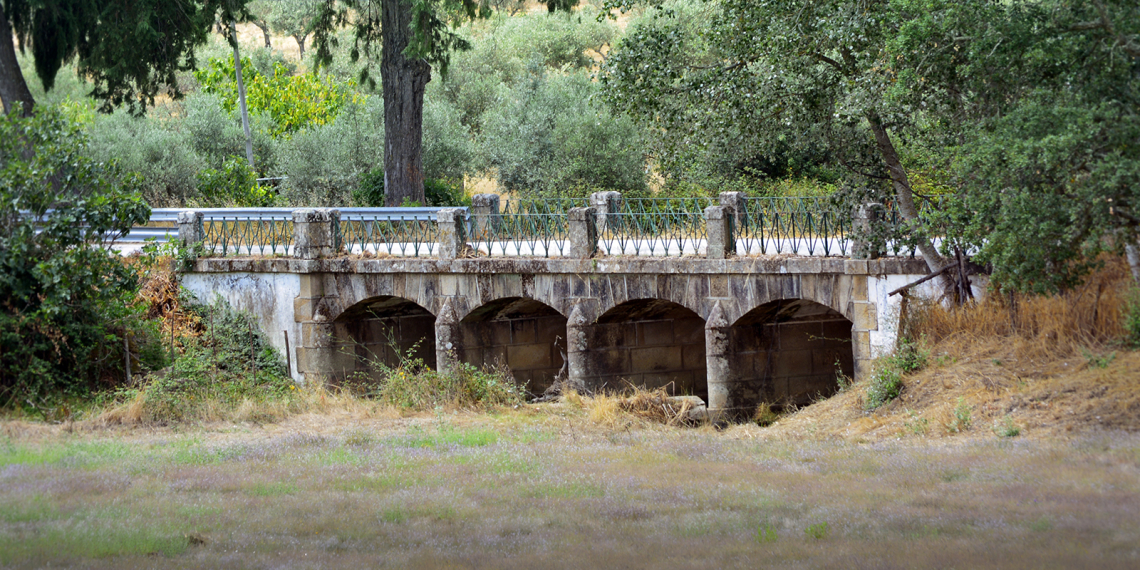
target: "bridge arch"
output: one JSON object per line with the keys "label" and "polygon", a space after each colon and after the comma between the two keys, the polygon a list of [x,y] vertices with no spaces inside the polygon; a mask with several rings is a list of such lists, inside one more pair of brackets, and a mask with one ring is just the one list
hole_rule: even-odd
{"label": "bridge arch", "polygon": [[339,376],[346,378],[350,376],[377,378],[374,362],[390,367],[397,367],[403,358],[420,359],[427,367],[434,368],[436,364],[435,329],[435,315],[414,301],[402,297],[390,295],[378,295],[360,301],[343,310],[333,322],[336,341],[336,359],[340,364],[337,371]]}
{"label": "bridge arch", "polygon": [[695,311],[673,301],[655,298],[640,298],[619,303],[603,313],[586,330],[586,387],[595,390],[621,390],[630,384],[650,388],[665,387],[673,394],[697,395],[707,400],[708,393],[705,351],[705,320]]}
{"label": "bridge arch", "polygon": [[834,308],[811,299],[785,299],[771,300],[755,307],[734,321],[728,328],[729,399],[731,407],[739,414],[750,413],[763,401],[777,408],[805,405],[820,396],[830,396],[839,390],[838,374],[854,377],[854,354],[852,338],[852,321]]}
{"label": "bridge arch", "polygon": [[533,394],[541,395],[553,382],[565,365],[566,351],[567,318],[548,304],[528,297],[511,296],[489,301],[470,311],[459,322],[460,344],[462,348],[456,356],[460,361],[480,367],[505,366],[509,368],[516,381]]}

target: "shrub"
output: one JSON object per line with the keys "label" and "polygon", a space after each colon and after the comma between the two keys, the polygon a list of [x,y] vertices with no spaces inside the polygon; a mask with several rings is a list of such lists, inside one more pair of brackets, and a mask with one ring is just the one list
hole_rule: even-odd
{"label": "shrub", "polygon": [[956,405],[953,411],[953,416],[947,428],[950,433],[962,433],[970,428],[972,420],[972,409],[970,405],[966,403],[965,398],[959,397]]}
{"label": "shrub", "polygon": [[901,374],[900,370],[894,366],[886,365],[874,371],[865,394],[864,405],[866,409],[873,410],[894,399],[900,395],[902,387]]}
{"label": "shrub", "polygon": [[134,274],[112,250],[97,246],[105,232],[125,232],[149,219],[150,209],[140,196],[138,177],[124,174],[116,165],[96,162],[85,154],[85,138],[80,130],[53,111],[43,108],[33,117],[0,116],[0,244],[0,407],[19,406],[38,411],[56,395],[82,396],[95,387],[122,378],[124,339],[134,339],[132,353],[149,338],[134,300],[138,285]]}
{"label": "shrub", "polygon": [[296,389],[293,380],[288,376],[282,359],[249,315],[233,309],[219,296],[209,305],[182,303],[196,319],[200,327],[196,336],[183,337],[182,351],[168,370],[152,376],[139,395],[142,405],[141,420],[148,422],[168,422],[204,417],[204,407],[217,406],[233,408],[247,401],[265,401],[281,397]]}
{"label": "shrub", "polygon": [[289,178],[281,185],[282,198],[291,205],[306,206],[337,206],[351,203],[363,173],[379,167],[381,186],[384,145],[383,102],[377,97],[371,97],[362,102],[347,105],[332,123],[309,128],[296,133],[291,140],[283,142],[279,148],[281,173]]}
{"label": "shrub", "polygon": [[220,169],[207,168],[200,171],[197,176],[201,205],[221,207],[226,206],[248,207],[271,206],[275,198],[271,190],[258,186],[256,172],[250,168],[246,159],[233,156],[227,158]]}
{"label": "shrub", "polygon": [[403,355],[395,368],[379,362],[372,362],[373,369],[379,373],[380,381],[374,384],[362,375],[355,380],[368,388],[363,393],[386,404],[405,409],[426,410],[442,406],[479,407],[519,404],[525,402],[525,389],[516,384],[508,371],[500,369],[492,370],[480,369],[466,363],[458,364],[454,373],[446,374],[428,369],[422,360],[411,356],[415,348]]}
{"label": "shrub", "polygon": [[995,422],[993,429],[994,433],[1000,437],[1007,438],[1020,436],[1021,428],[1014,422],[1011,416],[1007,415]]}
{"label": "shrub", "polygon": [[88,128],[90,155],[97,162],[109,162],[114,159],[124,171],[135,172],[140,175],[139,181],[144,199],[153,207],[174,207],[186,205],[197,193],[196,173],[205,166],[205,161],[186,134],[170,128],[172,121],[135,117],[125,110],[120,110],[112,114],[97,116]]}
{"label": "shrub", "polygon": [[499,185],[511,191],[563,196],[570,188],[603,188],[629,192],[644,192],[647,186],[641,133],[628,119],[615,116],[590,101],[596,87],[585,74],[560,75],[537,69],[532,77],[512,89],[508,98],[486,115],[481,144],[484,165],[497,171]]}

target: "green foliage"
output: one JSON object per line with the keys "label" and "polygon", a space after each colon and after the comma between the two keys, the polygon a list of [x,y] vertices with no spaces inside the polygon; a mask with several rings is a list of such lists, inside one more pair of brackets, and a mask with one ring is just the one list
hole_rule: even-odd
{"label": "green foliage", "polygon": [[105,381],[115,382],[121,375],[125,337],[137,348],[149,342],[135,303],[136,277],[115,252],[100,246],[104,232],[124,232],[148,219],[151,210],[140,198],[138,178],[124,174],[113,164],[98,163],[87,157],[83,134],[54,111],[45,110],[26,120],[10,115],[0,117],[0,345],[0,407],[39,408],[56,394],[82,396]]}
{"label": "green foliage", "polygon": [[1108,367],[1115,359],[1117,355],[1115,351],[1105,355],[1099,355],[1091,352],[1086,349],[1082,348],[1081,351],[1087,362],[1087,365],[1091,368],[1103,369]]}
{"label": "green foliage", "polygon": [[908,410],[909,419],[904,422],[904,429],[915,435],[922,437],[926,436],[929,430],[929,419],[922,417],[916,412]]}
{"label": "green foliage", "polygon": [[374,168],[361,173],[357,189],[352,194],[352,202],[356,205],[366,207],[383,207],[385,202],[384,185],[384,170],[381,168]]}
{"label": "green foliage", "polygon": [[200,417],[204,406],[219,405],[235,407],[246,400],[263,401],[283,398],[296,389],[285,368],[283,359],[276,351],[250,315],[234,310],[219,296],[209,305],[183,304],[197,316],[204,327],[197,336],[182,338],[182,350],[169,370],[153,375],[142,391],[143,420],[149,422],[167,422]]}
{"label": "green foliage", "polygon": [[818,540],[826,539],[829,534],[829,526],[827,522],[822,522],[818,523],[812,524],[805,528],[805,534],[810,538]]}
{"label": "green foliage", "polygon": [[[352,93],[353,84],[339,85],[329,77],[312,73],[293,75],[291,69],[280,63],[275,64],[272,75],[260,73],[248,57],[242,57],[243,79],[245,79],[247,106],[251,114],[265,114],[274,122],[269,133],[274,136],[287,136],[304,128],[328,124],[335,118],[345,104],[355,97]],[[212,59],[205,68],[195,71],[195,76],[205,92],[218,95],[226,112],[234,112],[238,98],[233,59]]]}
{"label": "green foliage", "polygon": [[174,207],[187,205],[197,194],[197,174],[206,164],[186,133],[170,129],[170,123],[150,118],[135,117],[126,112],[119,111],[109,115],[99,115],[87,129],[90,142],[88,148],[93,159],[102,162],[116,160],[124,171],[138,173],[143,197],[152,207]]}
{"label": "green foliage", "polygon": [[1133,349],[1140,348],[1140,287],[1133,286],[1130,290],[1127,295],[1124,306],[1122,309],[1124,314],[1123,327],[1125,332],[1124,337],[1125,344]]}
{"label": "green foliage", "polygon": [[531,79],[516,86],[505,101],[486,115],[480,145],[487,166],[497,171],[499,184],[510,191],[549,195],[564,195],[569,188],[602,188],[637,193],[646,190],[645,158],[641,148],[642,133],[627,119],[613,117],[609,112],[590,103],[596,85],[583,75],[557,75],[540,68]]}
{"label": "green foliage", "polygon": [[1021,428],[1014,421],[1011,416],[1007,415],[1000,420],[996,421],[992,429],[997,436],[1004,438],[1010,438],[1019,436],[1021,432]]}
{"label": "green foliage", "polygon": [[471,198],[464,193],[462,180],[437,179],[429,178],[424,180],[425,192],[425,197],[429,206],[471,206]]}
{"label": "green foliage", "polygon": [[[508,372],[499,370],[483,370],[466,363],[458,364],[454,373],[445,374],[429,369],[421,359],[411,357],[414,349],[401,356],[400,361],[394,368],[376,360],[371,363],[373,368],[380,376],[380,381],[367,389],[366,394],[386,404],[405,409],[428,410],[443,406],[476,407],[487,407],[519,404],[525,402],[525,390],[514,383]],[[366,374],[357,380],[366,384],[371,384]]]}
{"label": "green foliage", "polygon": [[46,91],[52,90],[57,73],[63,64],[76,59],[77,73],[93,84],[92,96],[103,101],[101,109],[108,111],[126,102],[137,115],[164,89],[170,89],[175,98],[182,96],[176,73],[195,68],[194,46],[204,43],[219,11],[224,22],[234,19],[244,11],[245,0],[92,0],[84,2],[67,2],[49,0],[37,2],[5,2],[4,10],[21,48],[29,48],[35,60],[35,69]]}
{"label": "green foliage", "polygon": [[874,371],[864,396],[864,407],[868,410],[873,410],[898,397],[902,389],[901,371],[889,364]]}
{"label": "green foliage", "polygon": [[[378,98],[369,98],[364,103],[347,105],[332,123],[300,131],[289,141],[278,148],[282,174],[288,177],[280,188],[283,199],[290,205],[321,206],[336,206],[350,203],[363,174],[383,164],[383,102]],[[380,168],[379,180],[382,191],[383,176]]]}
{"label": "green foliage", "polygon": [[756,541],[761,544],[772,543],[778,541],[778,536],[777,529],[770,523],[768,524],[762,524],[757,526]]}
{"label": "green foliage", "polygon": [[919,371],[927,365],[929,354],[919,343],[908,339],[903,339],[894,354],[882,357],[877,360],[868,386],[864,396],[864,407],[869,410],[875,409],[897,398],[901,393],[903,387],[902,376]]}
{"label": "green foliage", "polygon": [[200,194],[200,202],[204,205],[212,207],[228,206],[245,207],[271,206],[274,201],[274,193],[267,187],[258,186],[256,172],[250,168],[247,161],[242,157],[232,156],[227,158],[220,169],[206,168],[198,172],[198,187]]}
{"label": "green foliage", "polygon": [[957,400],[950,423],[947,427],[948,431],[952,433],[961,433],[967,431],[971,427],[972,419],[972,407],[966,402],[964,398],[960,397]]}

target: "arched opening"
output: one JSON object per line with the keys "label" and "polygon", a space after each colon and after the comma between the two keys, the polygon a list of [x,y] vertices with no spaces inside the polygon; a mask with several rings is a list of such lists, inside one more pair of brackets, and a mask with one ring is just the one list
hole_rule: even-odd
{"label": "arched opening", "polygon": [[696,395],[707,401],[708,395],[705,350],[704,320],[692,310],[673,302],[657,299],[639,299],[625,302],[605,312],[588,331],[587,387],[596,390],[619,390],[627,387],[627,383],[648,388],[666,387],[670,393],[677,395]]}
{"label": "arched opening", "polygon": [[510,297],[490,302],[477,308],[462,319],[459,326],[461,337],[459,360],[480,367],[507,366],[517,382],[533,394],[542,394],[553,382],[565,365],[567,318],[546,304],[528,298]]}
{"label": "arched opening", "polygon": [[402,297],[380,296],[360,302],[343,312],[335,321],[335,328],[338,339],[338,352],[342,354],[351,353],[351,357],[341,358],[342,362],[351,361],[353,367],[345,366],[341,374],[345,377],[369,377],[376,376],[376,363],[392,368],[398,367],[403,359],[419,359],[428,367],[435,368],[435,316],[423,307]]}
{"label": "arched opening", "polygon": [[851,331],[852,323],[840,313],[824,305],[808,300],[778,300],[758,306],[738,319],[729,330],[730,399],[732,406],[742,413],[751,413],[760,402],[767,402],[779,410],[791,405],[804,406],[817,398],[830,396],[839,390],[838,375],[854,376],[854,364]]}

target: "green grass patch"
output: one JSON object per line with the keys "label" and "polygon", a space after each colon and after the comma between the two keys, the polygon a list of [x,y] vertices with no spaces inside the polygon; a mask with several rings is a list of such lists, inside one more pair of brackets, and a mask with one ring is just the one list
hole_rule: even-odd
{"label": "green grass patch", "polygon": [[408,447],[433,448],[457,446],[462,447],[480,447],[495,444],[498,440],[498,432],[485,428],[457,429],[449,427],[443,427],[435,433],[427,433],[417,428],[410,429],[403,443]]}
{"label": "green grass patch", "polygon": [[298,486],[291,482],[258,482],[245,490],[249,495],[257,497],[268,497],[292,495],[298,492]]}
{"label": "green grass patch", "polygon": [[26,465],[31,466],[55,464],[63,462],[72,462],[78,465],[92,466],[122,459],[133,453],[133,448],[124,443],[109,441],[75,442],[55,445],[28,446],[15,444],[10,441],[0,447],[0,467],[11,465]]}

